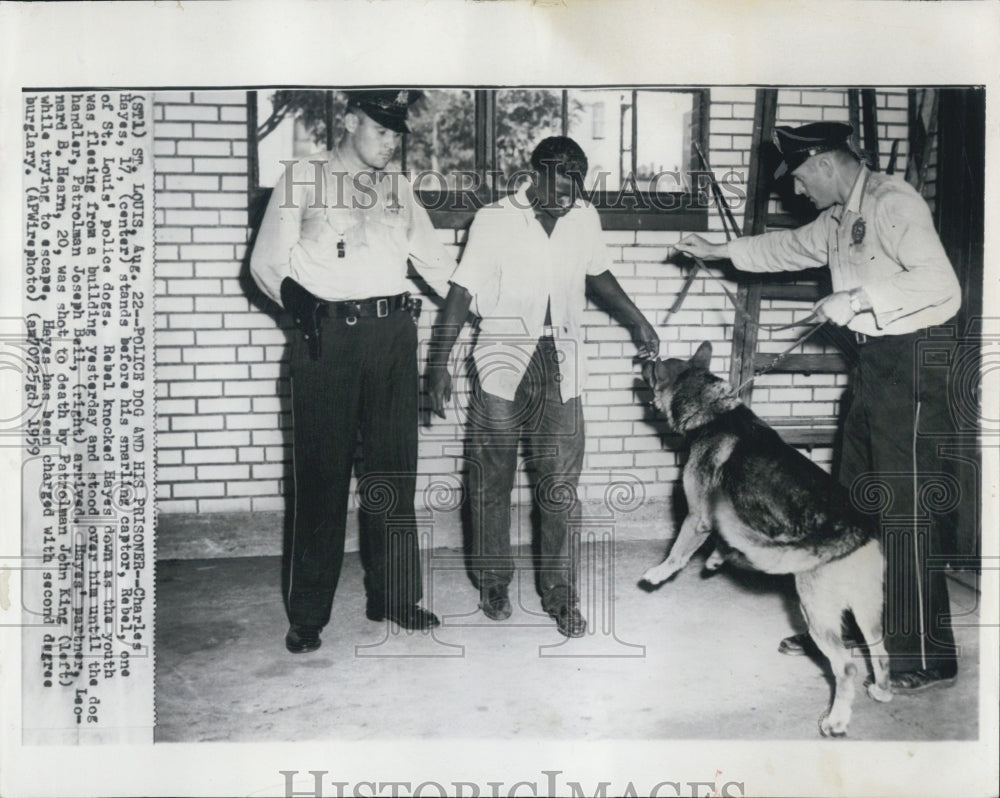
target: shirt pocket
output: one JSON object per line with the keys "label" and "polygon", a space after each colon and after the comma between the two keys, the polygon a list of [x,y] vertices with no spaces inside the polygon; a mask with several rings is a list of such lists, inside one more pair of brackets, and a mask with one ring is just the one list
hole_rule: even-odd
{"label": "shirt pocket", "polygon": [[[387,214],[371,211],[364,219],[362,223],[353,231],[357,236],[356,244],[373,248],[383,253],[391,253],[393,257],[406,258],[409,249],[407,221],[398,215]],[[349,234],[348,241],[354,240],[353,236]]]}
{"label": "shirt pocket", "polygon": [[326,219],[322,209],[313,209],[307,208],[304,213],[302,218],[300,235],[301,239],[315,243],[320,240],[327,225]]}

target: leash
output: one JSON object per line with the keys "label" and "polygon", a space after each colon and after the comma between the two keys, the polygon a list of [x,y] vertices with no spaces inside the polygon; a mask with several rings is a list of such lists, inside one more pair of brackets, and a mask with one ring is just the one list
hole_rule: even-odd
{"label": "leash", "polygon": [[740,237],[739,229],[730,207],[723,195],[706,156],[697,142],[693,142],[693,146],[701,162],[703,167],[710,177],[712,193],[728,240],[731,240],[732,236]]}
{"label": "leash", "polygon": [[786,324],[767,324],[757,321],[748,313],[740,307],[737,298],[719,278],[710,271],[704,261],[697,256],[689,255],[696,263],[691,273],[696,273],[700,269],[704,270],[722,289],[733,305],[735,312],[754,328],[767,330],[778,331],[798,327],[811,322],[818,317],[816,310],[803,319]]}
{"label": "leash", "polygon": [[807,332],[787,348],[777,355],[768,367],[756,372],[742,383],[735,389],[735,393],[738,395],[758,377],[768,373],[776,367],[785,357],[802,344],[828,323],[825,321],[811,327]]}
{"label": "leash", "polygon": [[[735,312],[744,319],[746,323],[758,329],[773,331],[779,331],[802,326],[814,321],[819,315],[816,311],[811,312],[805,319],[786,324],[765,324],[757,321],[739,306],[737,299],[723,282],[709,270],[702,259],[692,255],[695,262],[694,272],[701,268],[720,286],[733,305]],[[771,371],[792,352],[827,324],[825,320],[815,324],[783,351],[777,355],[768,367],[757,372],[737,387],[735,391],[737,395],[758,377]]]}
{"label": "leash", "polygon": [[[694,282],[699,270],[702,270],[719,285],[732,304],[735,312],[748,324],[754,328],[772,331],[780,331],[809,324],[819,316],[815,310],[802,320],[786,324],[764,324],[755,319],[741,307],[737,298],[719,278],[709,270],[704,261],[696,256],[691,256],[695,263],[676,298],[661,324],[666,324],[669,320],[681,307]],[[698,144],[694,142],[694,147],[711,181],[712,194],[728,241],[732,240],[734,236],[740,237],[740,233],[733,214],[720,189],[706,157]],[[768,367],[755,373],[736,388],[735,393],[738,395],[758,377],[770,372],[793,351],[826,325],[826,320],[814,325],[788,347],[776,356]]]}
{"label": "leash", "polygon": [[[735,310],[747,323],[756,328],[776,331],[800,326],[813,320],[818,315],[814,312],[803,320],[784,325],[761,324],[740,307],[737,299],[723,282],[710,271],[703,260],[696,256],[688,256],[693,258],[695,264],[684,283],[674,302],[661,323],[666,324],[669,320],[681,307],[693,284],[699,270],[704,270],[722,289],[732,304]],[[713,198],[728,242],[741,236],[739,229],[728,203],[723,195],[706,156],[696,141],[693,146],[709,178]]]}
{"label": "leash", "polygon": [[[734,236],[739,237],[740,233],[736,222],[728,203],[723,196],[707,158],[698,144],[694,141],[693,145],[705,171],[709,175],[713,199],[716,205],[727,241],[731,241]],[[699,268],[704,267],[704,263],[698,259],[695,266],[688,275],[674,302],[660,324],[667,324],[672,316],[680,309],[695,280]]]}

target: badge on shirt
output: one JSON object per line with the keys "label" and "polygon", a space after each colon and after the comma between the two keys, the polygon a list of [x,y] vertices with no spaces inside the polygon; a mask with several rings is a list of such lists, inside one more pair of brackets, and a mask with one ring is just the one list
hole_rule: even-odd
{"label": "badge on shirt", "polygon": [[861,244],[864,239],[866,231],[866,224],[864,218],[858,218],[854,223],[851,230],[852,242],[856,245]]}

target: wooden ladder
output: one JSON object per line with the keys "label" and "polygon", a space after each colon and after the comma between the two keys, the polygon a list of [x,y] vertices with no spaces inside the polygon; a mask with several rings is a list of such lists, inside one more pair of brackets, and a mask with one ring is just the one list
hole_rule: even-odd
{"label": "wooden ladder", "polygon": [[[735,386],[744,386],[740,393],[741,399],[749,406],[753,384],[745,385],[747,380],[761,372],[800,374],[827,373],[847,373],[848,363],[840,351],[808,354],[796,352],[786,355],[775,365],[777,355],[759,352],[758,328],[763,300],[780,300],[803,303],[803,308],[809,308],[830,290],[827,273],[824,269],[760,277],[740,283],[737,294],[738,305],[747,315],[736,313],[729,382]],[[747,203],[743,226],[743,236],[758,235],[768,230],[794,227],[800,223],[791,214],[768,214],[772,170],[763,154],[763,146],[771,141],[775,123],[778,93],[776,89],[758,89],[756,94],[751,163],[749,171]],[[837,416],[791,416],[765,418],[789,444],[803,447],[832,446],[837,428]],[[861,97],[864,113],[865,149],[877,168],[878,162],[878,141],[875,117],[875,90],[862,90]],[[857,116],[858,104],[857,90],[849,90],[849,112],[855,131],[859,129]],[[827,325],[820,333],[827,344],[836,344],[836,336],[846,335],[838,328]]]}

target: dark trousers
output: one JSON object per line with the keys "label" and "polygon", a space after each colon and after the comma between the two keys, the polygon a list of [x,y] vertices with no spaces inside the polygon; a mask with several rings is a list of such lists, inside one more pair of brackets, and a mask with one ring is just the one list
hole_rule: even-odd
{"label": "dark trousers", "polygon": [[949,486],[945,463],[936,450],[953,427],[949,411],[947,379],[941,369],[928,368],[920,348],[924,333],[875,339],[861,346],[859,359],[852,371],[850,402],[843,430],[843,447],[839,478],[851,491],[856,506],[879,517],[886,563],[885,641],[892,674],[926,668],[938,668],[950,674],[957,669],[947,586],[940,559],[928,560],[946,554],[945,541],[950,537]]}
{"label": "dark trousers", "polygon": [[556,350],[551,339],[542,338],[512,401],[476,389],[469,407],[470,448],[469,478],[472,540],[472,569],[479,573],[480,589],[511,583],[514,567],[510,539],[510,509],[520,440],[526,440],[528,465],[534,470],[533,493],[540,519],[540,560],[536,582],[546,610],[553,609],[559,602],[575,598],[576,554],[567,533],[579,516],[577,489],[586,445],[580,397],[561,402]]}
{"label": "dark trousers", "polygon": [[326,319],[322,331],[321,359],[312,360],[300,334],[294,337],[291,362],[295,496],[292,536],[286,561],[285,600],[290,623],[321,627],[328,623],[343,561],[350,481],[360,436],[361,448],[358,483],[361,542],[369,607],[382,608],[416,603],[422,596],[418,543],[415,526],[414,499],[417,458],[417,410],[418,378],[415,325],[409,313],[400,309],[384,318],[359,318],[353,325],[342,319]]}

